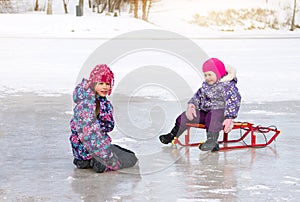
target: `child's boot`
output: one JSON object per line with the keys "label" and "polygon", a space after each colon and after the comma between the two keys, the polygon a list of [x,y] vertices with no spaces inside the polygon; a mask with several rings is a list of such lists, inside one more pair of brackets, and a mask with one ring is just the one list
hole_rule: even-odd
{"label": "child's boot", "polygon": [[219,132],[207,132],[207,139],[204,143],[199,145],[199,149],[203,151],[209,151],[209,150],[213,152],[218,151],[219,151],[219,147],[218,142]]}
{"label": "child's boot", "polygon": [[175,125],[171,132],[167,134],[163,135],[160,135],[159,138],[162,143],[165,144],[171,143],[176,136],[177,136],[179,131],[179,127]]}
{"label": "child's boot", "polygon": [[94,171],[98,173],[102,173],[105,172],[106,168],[106,166],[99,161],[94,158],[93,157],[90,163],[90,165],[94,170]]}
{"label": "child's boot", "polygon": [[91,168],[90,165],[90,160],[81,160],[74,158],[73,163],[78,169],[84,169]]}

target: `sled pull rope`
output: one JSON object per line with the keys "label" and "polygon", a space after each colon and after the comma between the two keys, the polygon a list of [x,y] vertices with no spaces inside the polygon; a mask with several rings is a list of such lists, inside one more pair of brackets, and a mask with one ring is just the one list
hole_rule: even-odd
{"label": "sled pull rope", "polygon": [[[265,140],[265,145],[263,146],[256,146],[248,145],[244,140],[243,138],[242,141],[247,147],[258,148],[263,148],[267,146],[268,140],[268,139],[265,134],[271,131],[277,131],[277,127],[275,125],[271,125],[267,127],[266,127],[259,125],[256,126],[252,128],[245,128],[241,127],[244,125],[248,125],[248,123],[247,122],[243,122],[241,123],[240,132],[240,136],[241,138],[243,134],[242,132],[243,130],[247,131],[251,130],[256,131],[263,135],[263,136]],[[276,138],[273,140],[276,141]]]}

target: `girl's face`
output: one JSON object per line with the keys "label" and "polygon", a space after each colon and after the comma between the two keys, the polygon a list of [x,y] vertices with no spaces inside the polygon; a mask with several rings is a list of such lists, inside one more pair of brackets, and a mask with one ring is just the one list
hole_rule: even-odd
{"label": "girl's face", "polygon": [[102,97],[106,97],[107,96],[109,92],[111,87],[110,84],[111,83],[102,82],[98,82],[97,84],[96,82],[95,88],[95,92]]}
{"label": "girl's face", "polygon": [[206,71],[208,72],[204,72],[205,82],[206,82],[210,85],[212,85],[217,82],[217,77],[215,73],[211,71]]}

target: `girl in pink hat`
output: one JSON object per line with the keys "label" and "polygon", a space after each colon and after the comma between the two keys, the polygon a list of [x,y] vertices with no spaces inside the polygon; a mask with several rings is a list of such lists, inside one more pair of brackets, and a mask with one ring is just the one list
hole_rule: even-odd
{"label": "girl in pink hat", "polygon": [[111,138],[107,133],[112,131],[114,127],[113,111],[113,107],[106,95],[110,95],[114,84],[114,74],[106,64],[96,65],[91,72],[88,80],[83,78],[81,82],[76,87],[73,93],[73,99],[75,103],[74,114],[70,122],[71,130],[72,133],[70,138],[74,159],[73,163],[79,168],[92,168],[97,172],[102,172],[131,167],[135,165],[137,161],[135,154],[131,151],[123,148],[117,145],[111,144]]}
{"label": "girl in pink hat", "polygon": [[175,125],[169,134],[159,136],[160,141],[165,144],[171,143],[174,138],[179,136],[187,129],[186,124],[189,123],[198,123],[205,124],[207,139],[204,143],[200,145],[199,149],[203,151],[218,151],[219,147],[218,142],[219,132],[223,129],[226,133],[230,132],[233,126],[233,121],[237,116],[240,107],[241,97],[237,87],[236,86],[237,80],[235,70],[229,66],[225,68],[223,62],[216,58],[211,58],[203,63],[202,69],[205,79],[201,87],[188,102],[187,110],[177,117]]}

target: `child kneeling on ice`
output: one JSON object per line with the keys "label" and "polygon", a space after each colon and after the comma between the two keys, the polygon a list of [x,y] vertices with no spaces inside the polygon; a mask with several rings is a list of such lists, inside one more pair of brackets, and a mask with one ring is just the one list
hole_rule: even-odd
{"label": "child kneeling on ice", "polygon": [[180,136],[187,128],[186,123],[198,123],[205,124],[207,139],[204,143],[199,146],[199,149],[203,151],[218,151],[219,147],[218,142],[219,132],[223,129],[226,133],[230,132],[233,126],[233,121],[237,116],[240,107],[241,97],[237,87],[236,86],[237,80],[235,70],[229,66],[226,68],[222,61],[216,58],[211,58],[203,63],[202,70],[204,74],[205,80],[202,84],[202,87],[195,93],[193,97],[189,100],[187,110],[177,117],[174,128],[167,134],[159,136],[160,141],[165,144],[171,143],[174,138]]}
{"label": "child kneeling on ice", "polygon": [[114,74],[107,65],[103,64],[96,66],[91,72],[88,80],[83,77],[82,82],[78,84],[73,93],[73,99],[76,105],[74,108],[74,114],[70,122],[71,130],[72,133],[70,139],[74,159],[73,163],[79,168],[92,168],[97,172],[101,173],[102,172],[116,170],[131,167],[135,165],[137,161],[135,154],[131,151],[123,148],[117,145],[111,144],[111,137],[107,134],[114,129],[113,109],[112,105],[106,96],[111,94],[112,89],[114,82]]}

